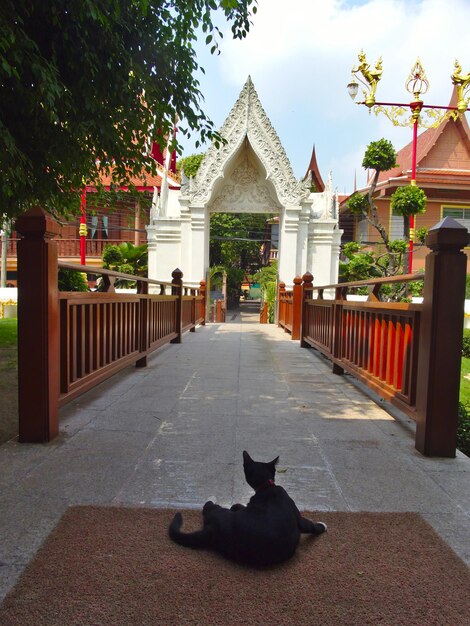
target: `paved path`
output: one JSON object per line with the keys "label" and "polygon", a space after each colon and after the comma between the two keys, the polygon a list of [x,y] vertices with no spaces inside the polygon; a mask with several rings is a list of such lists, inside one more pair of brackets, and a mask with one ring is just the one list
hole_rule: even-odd
{"label": "paved path", "polygon": [[48,445],[28,445],[9,442],[0,447],[0,599],[5,594],[69,504],[91,504],[157,507],[200,507],[209,497],[224,505],[246,500],[252,495],[243,478],[242,451],[246,448],[255,459],[270,460],[280,454],[278,481],[289,491],[301,508],[320,510],[419,511],[470,565],[470,459],[460,454],[456,460],[426,459],[414,450],[413,424],[406,419],[397,421],[350,382],[350,378],[332,375],[330,365],[312,350],[302,349],[278,328],[260,324],[249,311],[228,315],[229,324],[212,324],[185,335],[182,344],[167,346],[152,357],[146,369],[130,368],[64,408],[61,418],[61,437]]}

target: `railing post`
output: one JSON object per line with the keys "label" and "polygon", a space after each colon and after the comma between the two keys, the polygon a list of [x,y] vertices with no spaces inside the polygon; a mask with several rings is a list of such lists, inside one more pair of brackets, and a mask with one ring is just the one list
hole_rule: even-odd
{"label": "railing post", "polygon": [[171,343],[181,343],[182,339],[182,323],[183,305],[182,307],[183,299],[183,283],[182,279],[183,275],[182,271],[177,268],[172,272],[172,295],[177,295],[176,307],[175,316],[176,316],[175,323],[175,329],[177,333],[177,337],[172,340],[171,339]]}
{"label": "railing post", "polygon": [[466,255],[461,251],[469,242],[468,230],[451,218],[446,218],[429,231],[426,242],[431,251],[426,257],[423,306],[420,333],[416,407],[417,405],[417,418],[415,448],[423,454],[429,456],[455,457],[457,428],[463,327],[466,269]]}
{"label": "railing post", "polygon": [[[341,344],[342,332],[343,310],[343,304],[337,304],[338,301],[342,302],[347,300],[347,288],[335,288],[335,303],[332,308],[332,313],[331,322],[332,326],[330,330],[331,334],[331,347],[332,358],[341,359],[341,352],[342,348]],[[332,373],[339,375],[344,375],[344,370],[338,363],[333,362]]]}
{"label": "railing post", "polygon": [[192,289],[190,290],[191,300],[191,325],[190,332],[195,332],[196,328],[197,312],[197,291],[196,289]]}
{"label": "railing post", "polygon": [[278,289],[278,326],[281,327],[281,326],[285,328],[286,308],[285,300],[285,296],[286,286],[284,282],[280,282]]}
{"label": "railing post", "polygon": [[147,296],[149,291],[147,282],[141,281],[137,281],[137,293],[143,297],[140,300],[140,320],[139,318],[140,329],[139,337],[140,343],[140,351],[146,354],[136,361],[136,367],[147,367],[147,356],[146,352],[148,348],[149,340],[149,300]]}
{"label": "railing post", "polygon": [[260,308],[260,324],[267,324],[268,322],[268,307],[266,302],[263,302]]}
{"label": "railing post", "polygon": [[59,232],[59,224],[40,207],[36,207],[21,215],[16,221],[16,230],[22,237],[17,246],[18,254],[18,382],[19,408],[19,442],[47,442],[57,436],[59,431],[58,404],[60,372],[59,357],[59,309],[58,286],[57,245],[53,239]]}
{"label": "railing post", "polygon": [[206,323],[206,283],[205,279],[200,281],[200,286],[199,293],[202,298],[200,305],[200,316],[202,319],[201,325],[205,325]]}
{"label": "railing post", "polygon": [[292,317],[292,327],[291,338],[294,340],[298,340],[300,337],[301,313],[302,311],[302,279],[300,276],[296,276],[293,281],[294,282],[293,291],[293,300],[292,304],[293,308]]}
{"label": "railing post", "polygon": [[306,272],[302,277],[302,284],[301,299],[302,303],[301,310],[300,342],[301,347],[308,347],[308,343],[304,341],[306,330],[307,313],[306,308],[306,300],[312,298],[313,290],[313,276],[310,272]]}

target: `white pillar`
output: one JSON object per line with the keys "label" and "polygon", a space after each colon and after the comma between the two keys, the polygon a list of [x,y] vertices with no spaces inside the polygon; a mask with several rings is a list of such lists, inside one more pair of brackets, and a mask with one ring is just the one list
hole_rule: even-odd
{"label": "white pillar", "polygon": [[337,283],[338,277],[338,270],[339,248],[342,231],[337,228],[336,220],[327,219],[311,221],[309,232],[308,258],[307,269],[314,277],[314,285],[324,285]]}
{"label": "white pillar", "polygon": [[181,220],[177,218],[156,217],[147,228],[147,234],[149,247],[148,262],[148,277],[157,280],[162,280],[166,282],[171,282],[171,275],[174,269],[178,268],[181,269]]}
{"label": "white pillar", "polygon": [[279,265],[278,271],[280,280],[285,282],[287,288],[293,287],[293,280],[296,275],[298,270],[297,245],[298,241],[299,219],[300,206],[286,208],[281,215],[280,226]]}
{"label": "white pillar", "polygon": [[296,270],[295,275],[302,277],[307,269],[308,247],[308,234],[310,218],[310,205],[307,210],[303,209],[299,215],[299,219],[297,239],[297,249]]}

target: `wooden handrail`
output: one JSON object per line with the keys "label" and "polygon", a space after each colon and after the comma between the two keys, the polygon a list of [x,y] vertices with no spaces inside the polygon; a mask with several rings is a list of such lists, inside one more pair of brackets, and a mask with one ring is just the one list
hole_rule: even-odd
{"label": "wooden handrail", "polygon": [[93,266],[76,264],[58,261],[58,267],[87,274],[97,274],[109,276],[135,282],[140,282],[157,285],[164,285],[170,287],[174,287],[173,282],[162,281],[146,277],[133,275]]}
{"label": "wooden handrail", "polygon": [[[147,356],[162,345],[171,342],[180,342],[184,331],[194,331],[196,325],[205,323],[205,282],[201,281],[199,289],[184,286],[180,269],[173,270],[171,283],[92,266],[58,262],[57,243],[54,238],[59,230],[57,222],[40,208],[35,208],[17,218],[16,228],[22,237],[18,242],[18,373],[19,405],[19,438],[21,442],[46,442],[56,437],[59,431],[58,408],[130,364],[140,367],[147,365]],[[58,292],[58,271],[59,267],[73,271],[102,275],[105,283],[105,291],[81,292]],[[114,291],[115,279],[123,279],[137,282],[137,293],[122,294]],[[158,293],[149,294],[150,285],[159,285]]]}
{"label": "wooden handrail", "polygon": [[339,289],[346,288],[348,289],[362,287],[373,285],[379,285],[397,283],[409,282],[413,281],[424,280],[425,276],[424,272],[421,273],[405,274],[386,277],[380,277],[358,281],[356,281],[345,283],[337,283],[318,286],[312,285],[313,290]]}
{"label": "wooden handrail", "polygon": [[[425,272],[337,284],[314,286],[312,274],[303,275],[302,300],[301,347],[315,347],[333,362],[333,372],[340,374],[347,371],[416,420],[415,446],[424,455],[432,456],[455,457],[456,444],[466,273],[466,256],[462,251],[469,241],[468,231],[454,220],[447,218],[430,230],[425,244],[432,250],[426,257]],[[380,301],[379,288],[385,284],[402,283],[424,279],[423,303],[419,304]],[[373,286],[367,302],[353,302],[346,299],[348,289]],[[322,299],[326,289],[335,289],[334,299]]]}

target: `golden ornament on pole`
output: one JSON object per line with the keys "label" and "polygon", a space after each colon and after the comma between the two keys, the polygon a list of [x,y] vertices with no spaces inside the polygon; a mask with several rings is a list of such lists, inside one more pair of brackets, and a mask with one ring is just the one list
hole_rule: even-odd
{"label": "golden ornament on pole", "polygon": [[[363,86],[362,90],[365,100],[356,104],[365,105],[377,115],[381,113],[385,114],[392,123],[397,126],[413,126],[411,185],[416,185],[417,151],[418,126],[429,128],[436,128],[445,120],[451,118],[455,121],[468,110],[470,99],[470,73],[463,74],[461,64],[456,60],[454,66],[454,72],[451,76],[452,83],[456,86],[458,99],[457,106],[445,106],[425,105],[421,98],[429,90],[429,83],[424,69],[419,58],[415,63],[405,84],[407,91],[413,96],[413,100],[408,103],[376,102],[376,91],[383,72],[381,56],[372,70],[365,54],[362,49],[358,56],[359,64],[352,67],[352,79],[347,88],[350,95],[354,102],[359,88],[358,80]],[[410,216],[410,231],[409,272],[412,271],[414,225],[414,216]],[[403,119],[409,111],[409,116]]]}

